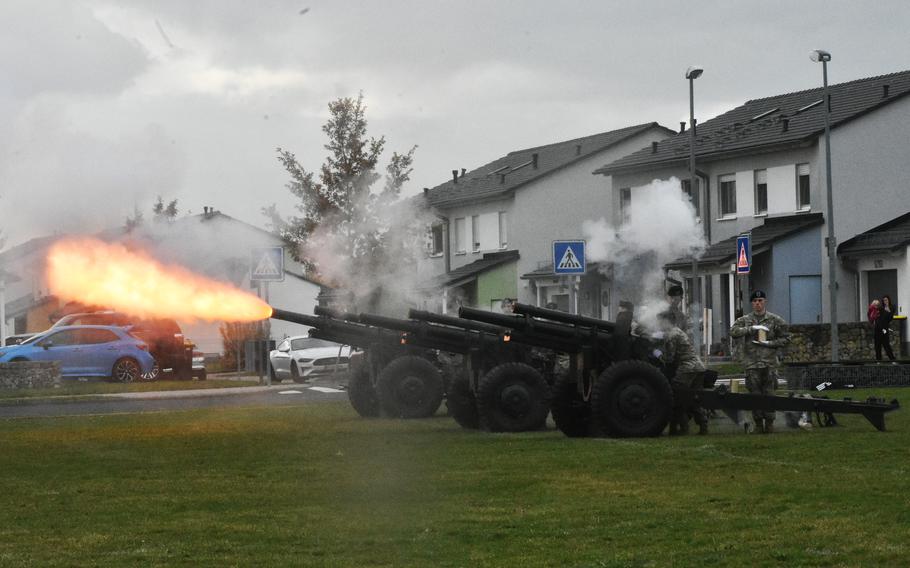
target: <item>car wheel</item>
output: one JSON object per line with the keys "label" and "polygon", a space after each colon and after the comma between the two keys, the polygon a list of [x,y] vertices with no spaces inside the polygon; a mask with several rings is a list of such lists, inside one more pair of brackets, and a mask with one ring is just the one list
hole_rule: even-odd
{"label": "car wheel", "polygon": [[141,375],[141,369],[139,365],[134,359],[128,358],[122,358],[116,361],[112,369],[112,375],[113,380],[123,383],[130,383],[139,379]]}
{"label": "car wheel", "polygon": [[141,379],[145,381],[152,381],[157,380],[160,376],[161,372],[160,367],[156,361],[153,367],[149,372],[141,374]]}
{"label": "car wheel", "polygon": [[204,369],[197,374],[197,377],[199,381],[203,381],[207,380],[207,371]]}
{"label": "car wheel", "polygon": [[305,382],[305,378],[301,377],[298,369],[296,363],[292,363],[290,369],[290,375],[293,382],[297,383],[301,383]]}

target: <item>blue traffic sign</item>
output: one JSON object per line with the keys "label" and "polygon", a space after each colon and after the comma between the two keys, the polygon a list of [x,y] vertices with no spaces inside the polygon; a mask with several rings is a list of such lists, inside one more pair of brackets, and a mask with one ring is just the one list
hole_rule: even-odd
{"label": "blue traffic sign", "polygon": [[750,272],[751,264],[751,238],[749,234],[737,236],[736,253],[736,272],[739,274],[747,274]]}
{"label": "blue traffic sign", "polygon": [[553,261],[554,273],[559,274],[584,274],[586,270],[585,249],[585,241],[582,240],[578,241],[553,241]]}
{"label": "blue traffic sign", "polygon": [[275,281],[284,281],[284,248],[279,246],[277,247],[264,247],[251,249],[250,279],[252,282]]}

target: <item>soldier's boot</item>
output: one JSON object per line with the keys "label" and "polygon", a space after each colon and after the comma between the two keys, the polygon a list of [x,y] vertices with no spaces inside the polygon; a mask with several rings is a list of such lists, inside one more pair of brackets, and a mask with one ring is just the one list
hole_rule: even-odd
{"label": "soldier's boot", "polygon": [[675,436],[679,435],[678,430],[678,425],[676,421],[675,420],[671,420],[669,426],[668,435],[671,436]]}
{"label": "soldier's boot", "polygon": [[766,434],[770,434],[774,432],[774,430],[773,421],[766,420],[765,422],[764,431]]}
{"label": "soldier's boot", "polygon": [[683,417],[679,425],[679,431],[680,435],[689,435],[689,424],[688,417]]}
{"label": "soldier's boot", "polygon": [[699,424],[699,429],[698,434],[700,435],[704,435],[708,434],[708,424],[705,422],[703,422]]}

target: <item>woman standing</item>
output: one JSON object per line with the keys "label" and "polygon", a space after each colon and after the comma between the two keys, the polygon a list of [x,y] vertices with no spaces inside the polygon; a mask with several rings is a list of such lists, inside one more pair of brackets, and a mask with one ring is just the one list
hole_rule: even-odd
{"label": "woman standing", "polygon": [[893,316],[893,309],[890,296],[886,295],[882,297],[878,316],[874,322],[874,341],[876,360],[880,361],[882,359],[881,352],[883,346],[886,353],[891,361],[896,360],[890,344],[890,326]]}

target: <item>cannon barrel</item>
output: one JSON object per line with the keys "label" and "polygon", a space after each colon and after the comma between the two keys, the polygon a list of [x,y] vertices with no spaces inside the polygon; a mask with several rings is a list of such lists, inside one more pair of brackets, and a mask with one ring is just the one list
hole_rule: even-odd
{"label": "cannon barrel", "polygon": [[314,328],[309,335],[347,345],[359,347],[367,347],[374,343],[401,344],[400,334],[393,331],[346,321],[326,316],[314,316],[273,308],[272,318],[308,326]]}
{"label": "cannon barrel", "polygon": [[512,311],[517,314],[549,320],[557,322],[593,328],[606,332],[611,333],[615,331],[616,325],[612,322],[584,316],[570,314],[562,311],[547,309],[521,303],[512,303]]}
{"label": "cannon barrel", "polygon": [[314,314],[330,318],[352,322],[357,322],[359,317],[355,314],[321,306],[314,306]]}
{"label": "cannon barrel", "polygon": [[454,327],[496,334],[501,334],[508,329],[499,326],[461,318],[439,314],[423,310],[410,309],[407,316],[412,319]]}
{"label": "cannon barrel", "polygon": [[[566,352],[574,352],[580,350],[583,343],[589,343],[608,344],[612,339],[612,334],[596,329],[562,323],[550,322],[534,319],[527,316],[500,314],[472,308],[462,307],[458,310],[460,317],[504,327],[513,331],[513,338],[518,341],[527,342],[536,341],[539,337],[550,341],[559,340],[564,344],[574,344],[574,347]],[[562,351],[567,350],[553,346],[553,348]],[[540,345],[546,347],[549,345]]]}
{"label": "cannon barrel", "polygon": [[320,326],[320,318],[316,316],[308,315],[275,308],[273,306],[272,311],[271,318],[312,327],[316,327]]}

